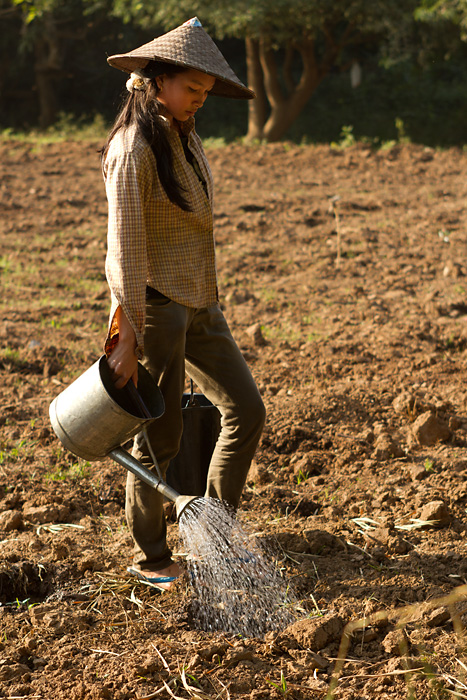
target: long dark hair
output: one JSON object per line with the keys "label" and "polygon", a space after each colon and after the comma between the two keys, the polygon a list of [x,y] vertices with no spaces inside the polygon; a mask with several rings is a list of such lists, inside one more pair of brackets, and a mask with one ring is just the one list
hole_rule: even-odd
{"label": "long dark hair", "polygon": [[126,96],[105,143],[100,151],[102,159],[106,156],[111,140],[120,129],[135,125],[151,147],[156,159],[157,169],[160,181],[169,199],[185,211],[191,211],[191,208],[184,195],[185,190],[178,181],[174,173],[172,150],[168,138],[166,128],[159,118],[162,114],[161,105],[156,98],[159,91],[156,81],[156,76],[164,74],[170,77],[178,73],[186,72],[185,67],[151,61],[141,72],[150,80],[145,90],[134,90]]}

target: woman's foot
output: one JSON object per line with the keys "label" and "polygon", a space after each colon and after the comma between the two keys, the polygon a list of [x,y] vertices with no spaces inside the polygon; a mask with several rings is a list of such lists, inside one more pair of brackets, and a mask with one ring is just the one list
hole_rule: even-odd
{"label": "woman's foot", "polygon": [[[172,562],[169,566],[162,569],[154,570],[156,569],[139,569],[140,573],[145,577],[149,579],[153,579],[169,577],[173,577],[176,579],[181,575],[183,571],[177,562]],[[163,590],[170,590],[176,582],[176,580],[173,581],[156,583],[157,587]]]}

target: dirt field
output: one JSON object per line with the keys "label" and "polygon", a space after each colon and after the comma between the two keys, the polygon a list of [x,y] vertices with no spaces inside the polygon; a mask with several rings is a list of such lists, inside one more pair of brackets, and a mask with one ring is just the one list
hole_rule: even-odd
{"label": "dirt field", "polygon": [[[106,328],[109,298],[104,275],[106,204],[95,144],[71,143],[41,146],[4,142],[0,146],[1,413],[0,426],[0,697],[57,700],[171,698],[294,698],[385,699],[467,697],[464,625],[467,620],[466,508],[467,444],[466,325],[467,155],[459,150],[438,152],[408,145],[375,151],[363,146],[339,149],[281,144],[247,149],[239,145],[208,151],[217,185],[215,214],[220,291],[225,313],[264,396],[269,419],[242,501],[240,516],[248,528],[278,549],[277,563],[302,599],[293,625],[258,640],[196,630],[190,619],[190,586],[183,581],[174,592],[159,596],[126,576],[132,546],[124,518],[124,469],[110,461],[88,464],[65,452],[51,430],[47,410],[52,399],[100,356]],[[169,524],[169,538],[177,550],[178,525]]]}

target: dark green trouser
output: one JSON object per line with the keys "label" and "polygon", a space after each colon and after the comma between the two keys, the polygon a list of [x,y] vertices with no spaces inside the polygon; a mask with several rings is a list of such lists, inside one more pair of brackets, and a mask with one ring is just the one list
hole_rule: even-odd
{"label": "dark green trouser", "polygon": [[[160,386],[165,402],[165,411],[162,417],[152,423],[148,430],[149,438],[163,476],[172,458],[177,454],[183,428],[181,402],[185,381],[185,362],[187,372],[199,388],[221,413],[221,432],[209,467],[206,495],[222,499],[234,506],[238,506],[249,468],[263,428],[265,417],[264,405],[248,367],[233,338],[220,308],[216,306],[200,309],[190,309],[165,298],[148,300],[145,334],[145,356],[142,362]],[[171,554],[166,541],[166,524],[163,509],[163,497],[156,491],[129,472],[127,483],[126,518],[135,543],[134,563],[142,569],[163,569],[171,563]],[[135,440],[133,455],[147,467],[152,467],[152,461],[141,433]]]}

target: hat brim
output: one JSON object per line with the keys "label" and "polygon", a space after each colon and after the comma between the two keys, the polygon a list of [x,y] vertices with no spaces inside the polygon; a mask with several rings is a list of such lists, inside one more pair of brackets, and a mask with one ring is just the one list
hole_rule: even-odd
{"label": "hat brim", "polygon": [[237,83],[221,77],[214,72],[208,71],[197,66],[195,67],[187,64],[181,61],[173,60],[168,60],[165,58],[154,56],[150,58],[144,58],[140,56],[134,56],[129,53],[124,54],[118,54],[108,57],[107,61],[111,66],[128,73],[131,73],[138,69],[143,70],[151,60],[196,70],[216,78],[216,81],[209,93],[210,95],[238,99],[254,99],[256,95],[253,90],[249,89],[241,83]]}

